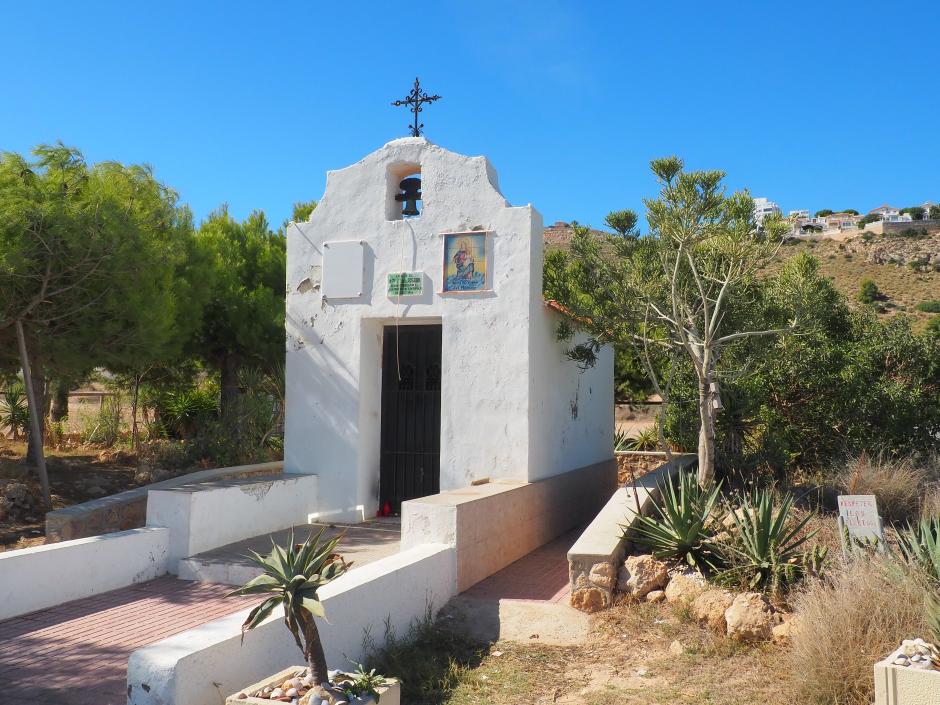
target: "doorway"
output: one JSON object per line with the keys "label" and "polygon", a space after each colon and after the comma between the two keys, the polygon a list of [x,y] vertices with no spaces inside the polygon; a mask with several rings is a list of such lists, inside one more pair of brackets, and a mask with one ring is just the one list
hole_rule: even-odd
{"label": "doorway", "polygon": [[440,489],[440,456],[442,329],[440,325],[385,326],[383,334],[379,511],[400,514],[401,501],[438,493]]}

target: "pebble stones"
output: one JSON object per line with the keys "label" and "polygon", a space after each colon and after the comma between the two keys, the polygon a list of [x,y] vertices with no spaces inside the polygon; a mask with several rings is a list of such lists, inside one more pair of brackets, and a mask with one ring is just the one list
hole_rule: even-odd
{"label": "pebble stones", "polygon": [[940,659],[940,651],[936,646],[921,639],[904,639],[899,649],[895,652],[892,664],[898,666],[929,670],[933,668],[936,660]]}

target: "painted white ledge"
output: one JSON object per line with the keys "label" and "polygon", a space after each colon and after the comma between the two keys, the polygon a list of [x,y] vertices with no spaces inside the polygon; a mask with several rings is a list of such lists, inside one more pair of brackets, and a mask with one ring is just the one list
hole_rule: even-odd
{"label": "painted white ledge", "polygon": [[166,573],[169,532],[166,528],[142,528],[0,553],[0,620],[5,619],[156,578]]}
{"label": "painted white ledge", "polygon": [[293,474],[275,476],[193,483],[149,491],[147,506],[147,527],[164,527],[170,530],[169,571],[178,573],[179,560],[250,537],[307,523],[316,511],[318,496],[318,479],[316,475]]}
{"label": "painted white ledge", "polygon": [[[217,705],[228,695],[302,660],[301,654],[283,623],[283,614],[279,609],[264,623],[241,638],[241,625],[248,613],[247,609],[140,649],[131,654],[128,666],[128,705]],[[405,635],[413,621],[423,618],[429,608],[435,611],[454,595],[456,583],[456,552],[453,546],[435,544],[416,547],[353,569],[322,589],[320,593],[329,622],[317,620],[329,665],[336,668],[349,668],[349,659],[361,659],[366,632],[381,645],[387,619],[397,635]]]}

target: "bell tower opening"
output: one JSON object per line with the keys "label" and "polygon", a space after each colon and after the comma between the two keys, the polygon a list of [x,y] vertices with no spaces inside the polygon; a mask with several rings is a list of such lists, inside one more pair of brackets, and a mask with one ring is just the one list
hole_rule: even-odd
{"label": "bell tower opening", "polygon": [[419,217],[423,209],[422,193],[421,168],[419,164],[397,164],[390,167],[388,171],[387,187],[386,220],[398,220]]}

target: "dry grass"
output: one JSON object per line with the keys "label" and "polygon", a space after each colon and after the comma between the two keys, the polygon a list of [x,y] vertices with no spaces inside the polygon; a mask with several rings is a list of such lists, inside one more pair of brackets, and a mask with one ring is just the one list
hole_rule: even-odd
{"label": "dry grass", "polygon": [[873,695],[872,665],[886,656],[905,638],[926,635],[925,610],[926,590],[918,581],[900,572],[895,565],[875,559],[861,560],[850,566],[837,569],[828,580],[809,583],[794,599],[800,627],[787,654],[790,672],[786,689],[791,691],[792,701],[822,705],[869,705]]}
{"label": "dry grass", "polygon": [[[923,301],[937,298],[937,293],[940,289],[940,272],[916,272],[909,267],[886,264],[867,263],[863,254],[850,252],[839,248],[840,243],[832,241],[821,241],[813,243],[801,243],[781,248],[776,261],[766,268],[768,273],[776,273],[785,261],[799,253],[806,252],[818,258],[822,275],[832,278],[836,286],[846,297],[851,305],[858,306],[857,296],[863,279],[872,279],[887,298],[884,314],[888,315],[905,313],[914,317],[919,327],[924,327],[931,318],[931,314],[917,311],[915,307]],[[878,238],[878,241],[890,242],[889,238]]]}
{"label": "dry grass", "polygon": [[862,454],[848,462],[837,478],[837,485],[848,494],[873,495],[877,497],[879,511],[884,518],[891,521],[910,521],[918,516],[924,496],[924,488],[932,478],[927,466],[910,457],[893,459],[881,454],[875,455]]}

